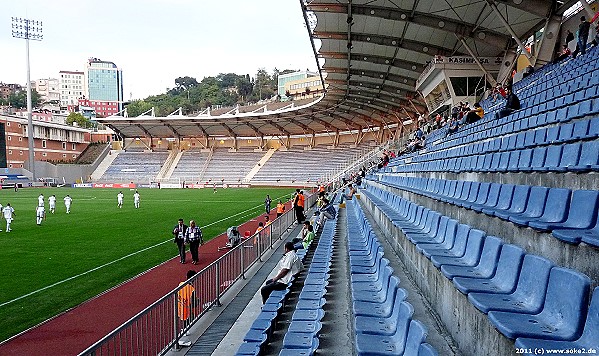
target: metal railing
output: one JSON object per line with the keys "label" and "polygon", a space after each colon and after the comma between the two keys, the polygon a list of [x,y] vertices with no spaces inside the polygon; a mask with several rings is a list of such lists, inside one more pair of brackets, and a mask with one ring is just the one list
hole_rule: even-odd
{"label": "metal railing", "polygon": [[[81,353],[80,356],[137,355],[162,355],[174,348],[196,322],[213,307],[221,305],[220,298],[238,279],[245,279],[245,272],[256,263],[260,261],[267,250],[272,249],[277,242],[282,239],[284,234],[295,222],[294,210],[289,210],[259,232],[244,239],[236,246],[181,285],[149,306]],[[190,305],[179,304],[179,296],[186,293],[189,285],[194,289],[194,296]],[[317,198],[317,193],[306,197],[306,206],[312,206]]]}

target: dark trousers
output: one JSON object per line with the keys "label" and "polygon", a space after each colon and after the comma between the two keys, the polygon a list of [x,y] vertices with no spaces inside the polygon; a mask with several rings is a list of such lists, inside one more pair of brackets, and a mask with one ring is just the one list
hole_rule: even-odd
{"label": "dark trousers", "polygon": [[266,301],[270,295],[272,291],[279,290],[283,290],[287,288],[287,285],[283,283],[277,282],[273,282],[272,279],[268,279],[270,280],[267,280],[265,285],[261,289],[262,301],[264,305]]}
{"label": "dark trousers", "polygon": [[304,212],[304,208],[299,206],[294,207],[294,208],[298,224],[301,224],[305,219]]}
{"label": "dark trousers", "polygon": [[178,240],[177,238],[176,242],[178,247],[180,258],[180,262],[184,263],[185,261],[185,244],[183,240]]}
{"label": "dark trousers", "polygon": [[277,217],[279,217],[284,214],[282,213],[278,213],[277,211]]}
{"label": "dark trousers", "polygon": [[270,204],[266,204],[265,207],[266,214],[269,214],[271,210],[271,208]]}
{"label": "dark trousers", "polygon": [[503,108],[505,109],[501,109],[496,115],[496,118],[499,119],[500,119],[507,116],[511,114],[514,110],[507,108]]}
{"label": "dark trousers", "polygon": [[190,250],[192,258],[192,261],[197,262],[199,261],[199,256],[198,258],[199,251],[200,241],[190,241]]}
{"label": "dark trousers", "polygon": [[577,42],[577,46],[575,50],[572,55],[573,55],[574,59],[580,52],[583,56],[586,52],[586,47],[588,39],[588,35],[586,36],[579,36]]}
{"label": "dark trousers", "polygon": [[479,120],[480,118],[481,117],[477,114],[473,112],[469,112],[466,116],[465,120],[467,124],[468,123],[473,123]]}

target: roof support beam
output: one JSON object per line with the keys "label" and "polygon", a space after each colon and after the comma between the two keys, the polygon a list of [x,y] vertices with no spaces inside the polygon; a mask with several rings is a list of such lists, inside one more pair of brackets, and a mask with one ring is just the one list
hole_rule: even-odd
{"label": "roof support beam", "polygon": [[152,136],[149,131],[146,130],[142,125],[138,124],[134,125],[139,128],[147,137],[151,138]]}
{"label": "roof support beam", "polygon": [[268,123],[277,129],[286,136],[289,137],[291,134],[281,126],[275,122],[273,121],[271,121]]}
{"label": "roof support beam", "polygon": [[533,58],[520,40],[509,24],[505,19],[502,14],[497,7],[494,0],[485,0],[488,4],[495,13],[506,29],[512,37],[516,42],[522,53],[526,56],[529,61]]}
{"label": "roof support beam", "polygon": [[221,122],[220,125],[224,127],[230,135],[231,137],[236,138],[237,136],[233,130],[227,125],[226,124]]}
{"label": "roof support beam", "polygon": [[181,136],[178,132],[171,124],[164,122],[163,123],[166,127],[170,129],[177,138],[181,138]]}
{"label": "roof support beam", "polygon": [[485,76],[492,86],[495,86],[497,82],[496,81],[493,77],[484,67],[479,60],[477,55],[474,54],[474,53],[463,37],[458,37],[458,38],[462,44],[466,49],[477,65],[482,71],[485,75]]}

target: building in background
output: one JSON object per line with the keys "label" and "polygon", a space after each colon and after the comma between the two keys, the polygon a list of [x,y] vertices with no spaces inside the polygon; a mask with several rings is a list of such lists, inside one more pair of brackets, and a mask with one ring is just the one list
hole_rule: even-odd
{"label": "building in background", "polygon": [[65,108],[69,107],[73,107],[77,105],[80,98],[84,97],[85,76],[83,72],[75,71],[59,71],[59,78],[60,102],[61,107]]}
{"label": "building in background", "polygon": [[58,78],[49,78],[47,79],[41,79],[35,80],[31,82],[32,89],[34,89],[40,94],[42,103],[49,103],[51,102],[56,103],[60,102],[60,95],[61,95],[59,87],[60,84]]}
{"label": "building in background", "polygon": [[0,81],[0,99],[3,100],[7,100],[11,94],[13,94],[21,90],[22,90],[22,86],[18,84],[11,84],[1,83]]}
{"label": "building in background", "polygon": [[282,101],[288,100],[286,93],[285,85],[289,82],[294,81],[305,79],[313,77],[318,77],[318,73],[305,70],[307,71],[300,71],[286,74],[278,75],[278,88],[277,93]]}
{"label": "building in background", "polygon": [[98,116],[105,117],[113,115],[122,110],[123,106],[123,90],[122,71],[115,63],[95,58],[88,59],[85,74],[85,97],[77,104],[93,108]]}
{"label": "building in background", "polygon": [[[64,117],[57,117],[48,113],[34,113],[33,118],[35,161],[66,162],[73,162],[89,144],[91,137],[91,130],[72,126],[64,124]],[[4,135],[6,168],[27,168],[28,152],[28,144],[27,121],[26,113],[22,112],[17,115],[0,115],[0,126],[4,128]]]}
{"label": "building in background", "polygon": [[314,76],[301,79],[294,80],[286,82],[284,87],[285,89],[285,93],[289,93],[288,99],[296,100],[318,96],[324,94],[323,86],[321,80],[319,76]]}

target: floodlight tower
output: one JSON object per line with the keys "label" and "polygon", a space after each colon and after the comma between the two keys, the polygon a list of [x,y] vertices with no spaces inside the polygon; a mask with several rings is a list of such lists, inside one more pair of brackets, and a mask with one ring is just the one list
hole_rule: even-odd
{"label": "floodlight tower", "polygon": [[35,169],[34,146],[34,139],[32,117],[32,107],[31,88],[30,71],[29,48],[29,40],[41,41],[43,39],[42,28],[42,21],[31,20],[26,18],[12,17],[12,36],[15,38],[25,39],[26,43],[26,57],[27,79],[27,105],[28,127],[27,125],[28,136],[29,168],[32,173],[32,178],[34,182],[37,180]]}

